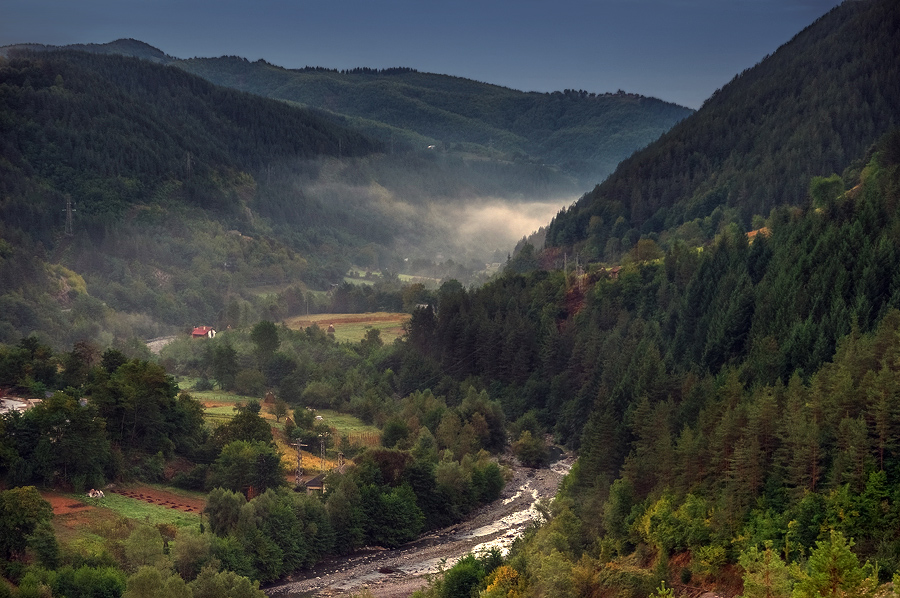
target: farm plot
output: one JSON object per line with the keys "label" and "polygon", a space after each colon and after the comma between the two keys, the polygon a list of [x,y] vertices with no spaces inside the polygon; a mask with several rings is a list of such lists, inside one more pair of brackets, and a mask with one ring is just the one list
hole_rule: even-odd
{"label": "farm plot", "polygon": [[182,512],[199,514],[205,507],[205,502],[202,498],[183,495],[164,490],[152,488],[147,486],[141,486],[133,488],[125,488],[112,490],[115,494],[171,509],[175,509]]}
{"label": "farm plot", "polygon": [[335,340],[342,342],[358,342],[364,339],[367,332],[372,329],[380,330],[382,339],[385,343],[389,343],[405,334],[404,326],[411,317],[408,313],[374,312],[357,314],[317,314],[289,318],[284,322],[290,329],[304,329],[315,324],[325,331],[333,324]]}

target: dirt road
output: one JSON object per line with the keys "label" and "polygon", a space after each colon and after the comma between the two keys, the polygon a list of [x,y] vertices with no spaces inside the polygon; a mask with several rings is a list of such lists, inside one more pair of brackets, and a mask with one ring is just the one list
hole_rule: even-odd
{"label": "dirt road", "polygon": [[571,466],[572,458],[565,456],[548,468],[535,470],[515,466],[513,479],[508,483],[500,499],[479,509],[469,520],[432,533],[394,550],[378,548],[364,549],[350,556],[326,560],[312,570],[301,572],[278,584],[265,588],[266,594],[274,598],[325,597],[342,597],[360,593],[367,588],[375,598],[404,598],[427,583],[426,575],[448,568],[467,553],[496,548],[506,551],[517,536],[541,516],[534,506],[537,501],[554,497],[560,482]]}

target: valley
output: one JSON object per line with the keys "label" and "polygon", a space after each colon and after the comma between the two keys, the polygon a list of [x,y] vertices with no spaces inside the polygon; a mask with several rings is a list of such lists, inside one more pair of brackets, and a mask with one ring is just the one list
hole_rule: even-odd
{"label": "valley", "polygon": [[360,596],[434,598],[684,598],[708,592],[723,598],[875,598],[895,594],[900,580],[900,64],[897,55],[900,4],[891,0],[839,3],[723,85],[694,112],[638,93],[527,92],[412,68],[286,68],[241,57],[179,59],[138,40],[59,47],[30,44],[0,47],[0,470],[0,598],[232,598]]}

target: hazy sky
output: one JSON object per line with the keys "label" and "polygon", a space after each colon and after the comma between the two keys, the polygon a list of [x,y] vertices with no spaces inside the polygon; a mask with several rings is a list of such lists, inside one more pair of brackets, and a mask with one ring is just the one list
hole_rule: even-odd
{"label": "hazy sky", "polygon": [[837,4],[838,0],[459,0],[55,0],[0,0],[0,45],[27,42],[52,44],[101,43],[128,37],[144,41],[175,57],[235,55],[288,67],[317,66],[336,68],[405,66],[428,72],[455,75],[526,91],[581,89],[599,93],[623,90],[698,108],[707,97],[745,68],[751,67]]}

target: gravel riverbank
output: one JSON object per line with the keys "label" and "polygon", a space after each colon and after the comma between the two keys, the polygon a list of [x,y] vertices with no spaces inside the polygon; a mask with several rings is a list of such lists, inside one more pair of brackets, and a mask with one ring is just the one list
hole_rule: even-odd
{"label": "gravel riverbank", "polygon": [[506,550],[516,537],[541,516],[534,505],[540,500],[554,497],[561,481],[572,465],[572,457],[564,455],[548,468],[534,470],[512,465],[513,476],[498,500],[479,509],[466,521],[431,533],[396,549],[366,548],[348,556],[325,560],[312,570],[299,572],[277,584],[264,588],[266,594],[274,598],[314,597],[319,598],[344,597],[362,593],[366,589],[376,598],[403,598],[427,584],[427,576],[452,565],[460,558],[471,552],[495,548]]}

